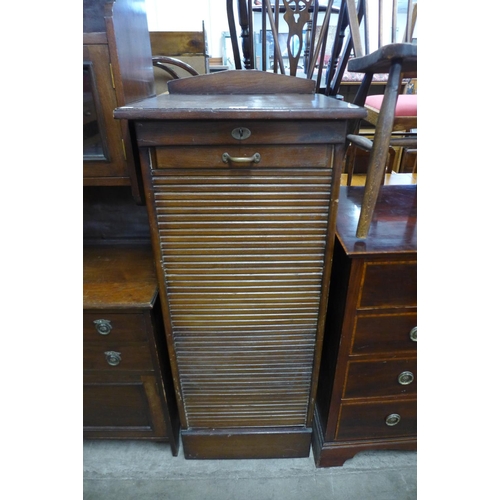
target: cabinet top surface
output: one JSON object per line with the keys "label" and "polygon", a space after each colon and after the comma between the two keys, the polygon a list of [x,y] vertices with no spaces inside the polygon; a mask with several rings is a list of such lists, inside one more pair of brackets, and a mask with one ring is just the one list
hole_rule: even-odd
{"label": "cabinet top surface", "polygon": [[368,236],[364,239],[356,239],[356,230],[364,191],[364,187],[352,186],[342,186],[340,190],[338,215],[337,216],[337,234],[347,254],[353,257],[361,257],[384,254],[415,254],[417,250],[417,188],[415,184],[406,186],[381,186],[380,192],[373,219]]}
{"label": "cabinet top surface", "polygon": [[196,119],[200,120],[223,119],[275,119],[279,120],[294,119],[310,120],[321,119],[356,119],[366,117],[366,112],[363,108],[319,94],[235,94],[201,95],[170,94],[165,93],[117,108],[114,113],[115,118],[134,120],[185,120]]}
{"label": "cabinet top surface", "polygon": [[115,246],[107,245],[83,246],[83,309],[98,309],[105,308],[109,309],[138,308],[151,308],[157,295],[157,284],[152,251],[150,247],[139,245],[119,245]]}

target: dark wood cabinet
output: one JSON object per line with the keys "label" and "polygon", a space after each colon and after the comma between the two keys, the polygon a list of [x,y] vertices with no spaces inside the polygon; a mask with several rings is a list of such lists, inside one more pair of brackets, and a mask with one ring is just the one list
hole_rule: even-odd
{"label": "dark wood cabinet", "polygon": [[174,455],[178,453],[179,423],[166,346],[151,248],[146,245],[110,245],[85,246],[83,256],[83,365],[84,371],[83,408],[84,438],[107,438],[150,439],[169,442]]}
{"label": "dark wood cabinet", "polygon": [[143,202],[141,182],[137,170],[137,158],[126,122],[119,122],[113,118],[113,109],[135,100],[154,95],[154,79],[148,30],[144,2],[127,0],[84,0],[83,22],[83,186],[130,186],[135,200],[139,203]]}
{"label": "dark wood cabinet", "polygon": [[[313,410],[318,373],[334,231],[337,200],[347,119],[363,116],[364,110],[312,93],[295,94],[286,87],[299,79],[278,75],[246,71],[218,73],[189,79],[181,85],[201,84],[197,94],[163,94],[117,110],[115,116],[133,121],[139,148],[168,345],[181,418],[184,453],[187,458],[256,458],[309,456]],[[217,96],[207,91],[215,80],[229,90]],[[283,93],[257,94],[255,89],[275,87],[277,81]],[[248,85],[249,92],[239,92],[240,85]]]}
{"label": "dark wood cabinet", "polygon": [[417,413],[417,301],[416,186],[382,186],[371,232],[365,240],[355,239],[356,228],[363,191],[361,187],[341,187],[328,311],[315,414],[313,446],[317,466],[337,466],[360,451],[372,449],[416,449]]}
{"label": "dark wood cabinet", "polygon": [[152,62],[144,2],[140,0],[84,0],[83,47],[83,220],[84,251],[83,256],[83,411],[84,437],[95,439],[147,439],[169,443],[173,454],[178,454],[180,428],[169,360],[166,354],[165,337],[152,251],[147,212],[144,202],[137,151],[131,138],[128,124],[114,119],[113,112],[116,107],[154,94]]}

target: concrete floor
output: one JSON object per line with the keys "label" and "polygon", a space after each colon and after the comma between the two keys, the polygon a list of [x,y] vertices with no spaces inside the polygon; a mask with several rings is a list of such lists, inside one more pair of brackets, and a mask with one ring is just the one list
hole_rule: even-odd
{"label": "concrete floor", "polygon": [[312,450],[309,458],[268,460],[185,460],[181,446],[178,457],[173,457],[168,445],[151,442],[129,441],[83,441],[83,500],[281,500],[366,500],[413,500],[417,498],[417,452],[380,451],[360,453],[340,467],[330,468],[315,468]]}

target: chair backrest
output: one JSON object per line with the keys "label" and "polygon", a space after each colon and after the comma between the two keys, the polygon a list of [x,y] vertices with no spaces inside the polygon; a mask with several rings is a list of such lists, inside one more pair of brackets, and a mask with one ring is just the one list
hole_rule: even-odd
{"label": "chair backrest", "polygon": [[[274,72],[297,77],[301,70],[301,76],[320,82],[331,14],[339,11],[333,5],[333,0],[328,0],[327,5],[320,5],[319,0],[261,0],[259,5],[253,5],[252,0],[227,0],[227,11],[229,27],[236,69],[257,69],[268,71],[268,43],[269,37],[272,45],[270,57]],[[254,28],[260,31],[262,50],[257,53],[254,41]],[[237,34],[235,10],[234,6],[237,2],[238,21],[240,26],[240,34]],[[254,26],[254,14],[261,17],[261,26]],[[319,22],[321,13],[324,21]],[[255,64],[258,59],[260,64]]]}
{"label": "chair backrest", "polygon": [[[356,58],[370,53],[387,44],[402,42],[410,43],[416,21],[417,5],[416,0],[375,0],[358,0],[358,11],[356,7],[356,0],[345,0],[347,7],[350,28],[353,38],[353,51]],[[361,19],[358,18],[358,12],[361,13]],[[363,26],[363,32],[359,29]]]}
{"label": "chair backrest", "polygon": [[192,67],[200,74],[205,74],[209,72],[209,60],[207,44],[207,36],[203,22],[201,31],[178,31],[174,32],[166,31],[152,31],[149,33],[150,37],[152,56],[165,56],[177,58],[188,64]]}
{"label": "chair backrest", "polygon": [[337,29],[334,39],[329,66],[326,72],[326,93],[330,95],[337,95],[348,61],[352,57],[361,57],[372,53],[383,46],[396,43],[412,43],[417,17],[417,0],[341,0]]}

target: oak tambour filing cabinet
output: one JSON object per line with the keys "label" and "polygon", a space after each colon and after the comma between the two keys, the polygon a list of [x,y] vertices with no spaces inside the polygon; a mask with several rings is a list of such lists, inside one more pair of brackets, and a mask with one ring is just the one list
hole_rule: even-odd
{"label": "oak tambour filing cabinet", "polygon": [[240,458],[309,456],[313,406],[318,372],[336,212],[336,195],[338,191],[347,119],[364,116],[364,110],[314,93],[313,81],[254,71],[230,71],[169,82],[169,92],[116,110],[115,117],[132,120],[139,150],[170,356],[181,418],[181,434],[186,458]]}
{"label": "oak tambour filing cabinet", "polygon": [[144,439],[169,442],[173,455],[178,454],[179,436],[179,421],[165,343],[156,279],[150,246],[122,244],[116,245],[84,245],[83,256],[83,369],[83,410],[84,438],[127,439]]}
{"label": "oak tambour filing cabinet", "polygon": [[328,313],[326,324],[314,423],[313,448],[317,466],[339,466],[360,451],[382,449],[415,450],[417,440],[417,282],[416,186],[382,186],[368,238],[361,240],[355,237],[364,187],[341,187]]}

